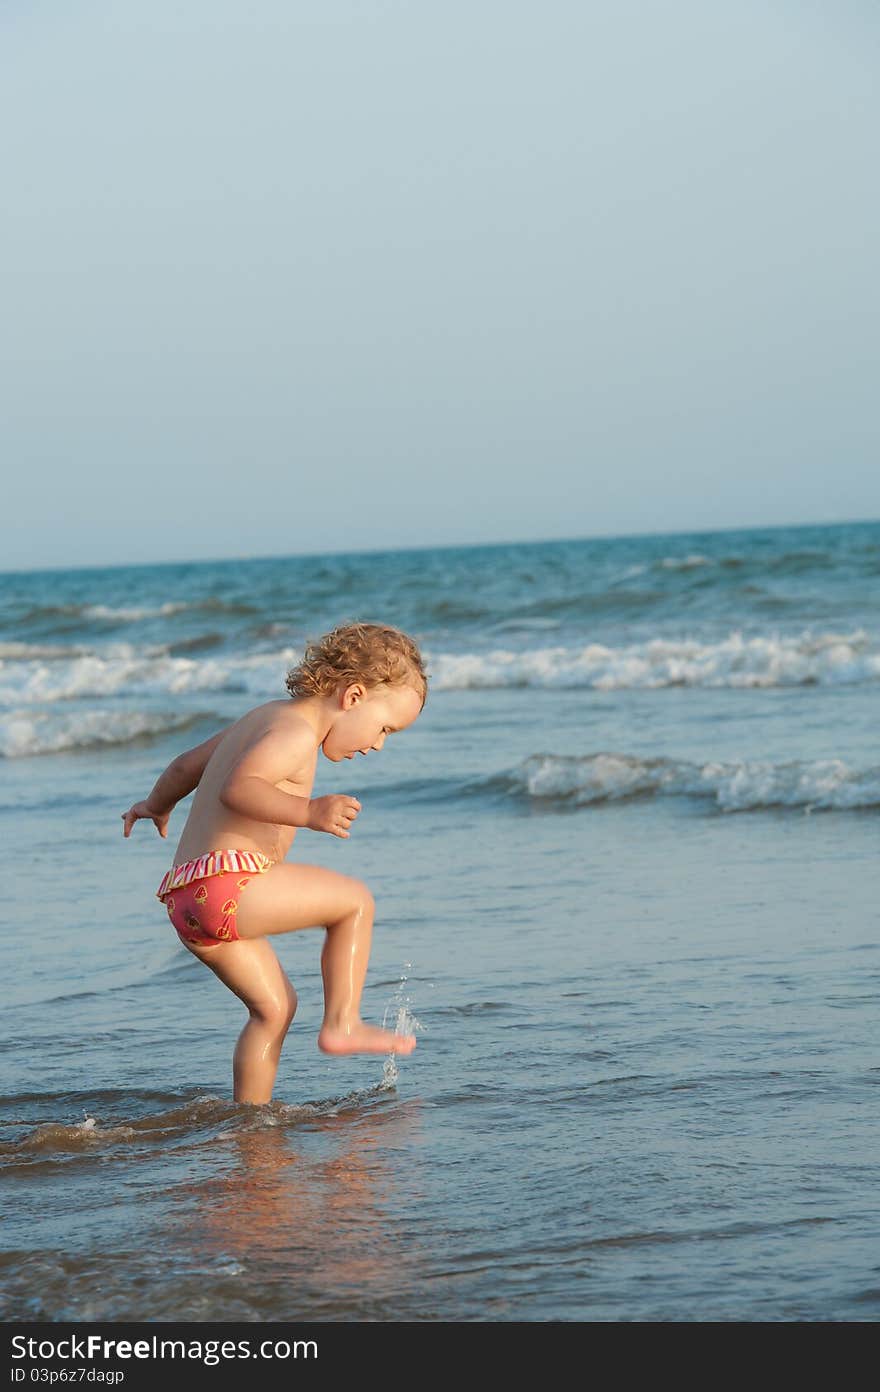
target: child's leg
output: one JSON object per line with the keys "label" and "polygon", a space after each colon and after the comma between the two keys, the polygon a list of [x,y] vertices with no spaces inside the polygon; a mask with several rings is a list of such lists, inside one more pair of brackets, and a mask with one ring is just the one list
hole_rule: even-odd
{"label": "child's leg", "polygon": [[260,1103],[270,1101],[283,1042],[296,1010],[297,998],[293,987],[270,944],[263,940],[230,942],[214,947],[189,946],[189,950],[201,960],[244,1002],[249,1012],[249,1019],[239,1037],[233,1057],[234,1101]]}
{"label": "child's leg", "polygon": [[[242,895],[236,917],[236,928],[242,940],[250,940],[309,927],[324,926],[327,932],[321,960],[324,989],[324,1017],[317,1046],[329,1054],[411,1052],[416,1038],[368,1025],[360,1020],[360,1001],[368,963],[374,911],[373,895],[361,881],[320,867],[279,863],[264,873],[253,877]],[[215,950],[225,952],[227,944]]]}

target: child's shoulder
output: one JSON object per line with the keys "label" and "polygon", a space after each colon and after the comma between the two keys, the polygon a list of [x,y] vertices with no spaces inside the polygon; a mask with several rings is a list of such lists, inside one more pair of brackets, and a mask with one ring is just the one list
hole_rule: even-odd
{"label": "child's shoulder", "polygon": [[263,757],[291,759],[299,766],[299,760],[313,762],[319,745],[314,728],[299,711],[295,700],[289,698],[264,703],[246,712],[230,730],[231,740],[227,751],[234,761],[254,756],[260,750]]}
{"label": "child's shoulder", "polygon": [[297,708],[298,703],[295,699],[287,698],[267,702],[253,708],[244,714],[238,723],[252,730],[260,729],[266,733],[278,731],[294,732],[308,732],[315,736],[309,723]]}

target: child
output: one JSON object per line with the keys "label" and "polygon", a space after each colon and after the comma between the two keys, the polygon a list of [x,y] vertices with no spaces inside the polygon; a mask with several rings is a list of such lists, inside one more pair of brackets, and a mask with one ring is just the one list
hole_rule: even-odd
{"label": "child", "polygon": [[364,883],[329,869],[283,862],[300,826],[345,838],[362,805],[354,797],[336,793],[311,799],[318,747],[334,763],[382,749],[386,736],[410,726],[424,708],[428,680],[416,642],[395,628],[367,623],[342,625],[307,647],[301,663],[287,674],[290,697],[260,705],[201,745],[178,756],[160,776],[148,797],[122,814],[125,838],[138,818],[151,819],[163,838],[175,803],[198,788],[173,859],[157,891],[183,944],[243,1001],[250,1013],[233,1055],[234,1100],[261,1104],[270,1101],[282,1045],[296,1008],[297,996],[267,937],[316,925],[327,928],[321,959],[325,1012],[316,1043],[327,1054],[412,1052],[415,1036],[398,1034],[361,1022],[359,1009],[369,953],[375,901]]}

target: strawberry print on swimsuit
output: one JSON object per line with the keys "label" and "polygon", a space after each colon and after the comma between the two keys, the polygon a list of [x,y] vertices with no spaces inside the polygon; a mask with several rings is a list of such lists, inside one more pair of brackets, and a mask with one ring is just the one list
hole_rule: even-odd
{"label": "strawberry print on swimsuit", "polygon": [[174,867],[165,874],[156,895],[164,902],[170,919],[181,941],[188,945],[213,946],[240,939],[235,921],[241,894],[253,876],[270,868],[273,862],[259,853],[229,850],[212,852],[193,861]]}

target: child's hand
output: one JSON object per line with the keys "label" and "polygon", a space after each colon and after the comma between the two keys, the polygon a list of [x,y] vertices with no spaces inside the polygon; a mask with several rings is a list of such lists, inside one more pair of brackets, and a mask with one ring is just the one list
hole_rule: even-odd
{"label": "child's hand", "polygon": [[147,801],[141,801],[134,804],[128,811],[121,814],[124,823],[123,834],[126,838],[130,836],[131,829],[138,819],[151,819],[162,837],[167,837],[167,828],[170,817],[170,811],[158,813],[152,810]]}
{"label": "child's hand", "polygon": [[361,810],[361,805],[357,799],[347,795],[339,795],[333,794],[310,800],[307,825],[310,829],[327,832],[347,839],[350,835],[348,828]]}

